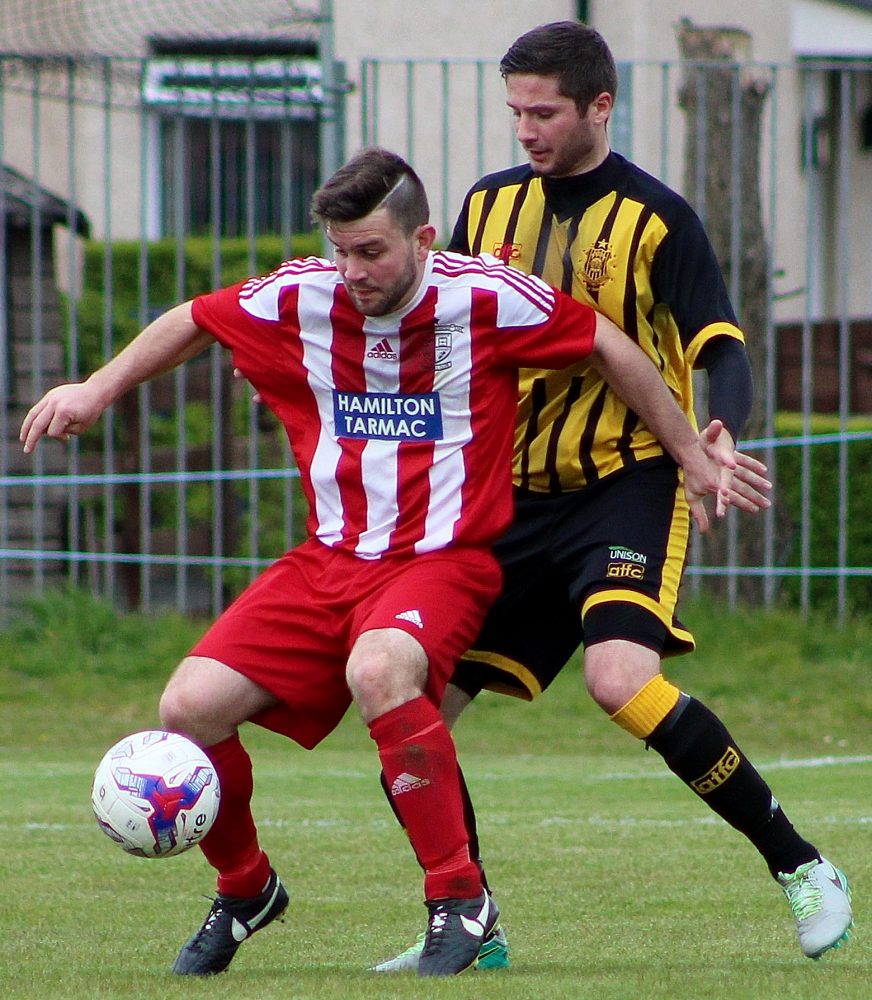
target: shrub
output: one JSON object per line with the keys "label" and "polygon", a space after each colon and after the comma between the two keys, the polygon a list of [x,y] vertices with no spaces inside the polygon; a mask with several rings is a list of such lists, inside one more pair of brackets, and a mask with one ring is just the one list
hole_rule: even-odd
{"label": "shrub", "polygon": [[[815,568],[834,567],[838,564],[838,541],[841,529],[847,532],[847,566],[872,567],[872,448],[868,439],[860,438],[847,443],[848,480],[847,501],[847,524],[839,525],[839,443],[815,443],[810,449],[810,503],[809,507],[810,565]],[[786,565],[797,566],[801,561],[801,527],[803,514],[802,449],[798,444],[779,447],[776,451],[776,500],[788,513],[793,531]],[[829,608],[835,605],[837,594],[837,577],[812,577],[810,584],[811,603],[816,607]],[[865,577],[848,578],[847,593],[851,606],[868,608],[872,602],[872,579]],[[777,435],[781,438],[801,437],[803,429],[801,414],[782,414],[777,421]],[[839,431],[838,418],[816,414],[811,421],[812,436],[833,434]],[[797,604],[800,593],[800,579],[792,577],[784,579],[782,593],[789,604]],[[849,431],[867,431],[872,429],[870,418],[852,418]]]}
{"label": "shrub", "polygon": [[[79,344],[78,371],[90,372],[130,340],[141,329],[142,325],[176,303],[256,274],[268,273],[284,259],[285,242],[278,236],[262,236],[252,243],[246,239],[227,239],[216,243],[208,237],[191,237],[185,241],[180,251],[174,238],[145,244],[135,241],[116,241],[111,244],[107,259],[107,244],[95,241],[86,245],[84,256],[83,294],[78,306]],[[292,237],[291,245],[294,257],[321,253],[321,237],[317,232]],[[106,286],[107,274],[110,282],[108,299]]]}

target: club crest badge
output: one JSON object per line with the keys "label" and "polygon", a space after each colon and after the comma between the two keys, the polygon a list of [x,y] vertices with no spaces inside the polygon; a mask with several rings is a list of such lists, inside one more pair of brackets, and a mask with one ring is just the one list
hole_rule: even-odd
{"label": "club crest badge", "polygon": [[614,255],[610,245],[606,239],[600,239],[593,246],[589,247],[584,256],[579,273],[580,278],[584,281],[589,290],[595,290],[604,286],[611,278],[611,272],[614,266]]}
{"label": "club crest badge", "polygon": [[434,367],[437,372],[450,368],[452,363],[450,359],[453,344],[451,336],[455,333],[461,333],[463,328],[455,324],[436,324],[435,329],[435,350]]}

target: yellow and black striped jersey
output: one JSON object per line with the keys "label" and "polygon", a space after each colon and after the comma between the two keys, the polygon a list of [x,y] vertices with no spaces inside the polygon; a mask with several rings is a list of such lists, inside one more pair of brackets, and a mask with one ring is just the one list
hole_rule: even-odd
{"label": "yellow and black striped jersey", "polygon": [[[701,350],[712,338],[724,336],[743,342],[717,260],[699,219],[683,198],[618,154],[612,152],[600,166],[588,173],[560,179],[536,176],[526,164],[483,177],[468,193],[448,248],[465,253],[488,252],[595,307],[623,329],[651,358],[689,418],[693,420],[692,370]],[[664,454],[653,434],[587,364],[581,364],[560,371],[522,370],[514,455],[515,484],[533,491],[554,493],[576,490],[643,459]]]}

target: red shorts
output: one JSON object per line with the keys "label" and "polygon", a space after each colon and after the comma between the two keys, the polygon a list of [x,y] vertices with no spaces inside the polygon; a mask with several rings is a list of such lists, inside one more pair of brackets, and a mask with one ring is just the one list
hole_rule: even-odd
{"label": "red shorts", "polygon": [[346,660],[358,636],[371,629],[400,628],[416,638],[429,658],[427,694],[437,707],[458,659],[470,647],[501,584],[501,571],[490,550],[467,548],[447,549],[414,557],[365,560],[310,539],[269,567],[232,603],[191,651],[191,655],[213,658],[229,666],[273,694],[282,703],[251,718],[253,722],[287,736],[307,748],[312,748],[335,728],[352,702],[345,675]]}

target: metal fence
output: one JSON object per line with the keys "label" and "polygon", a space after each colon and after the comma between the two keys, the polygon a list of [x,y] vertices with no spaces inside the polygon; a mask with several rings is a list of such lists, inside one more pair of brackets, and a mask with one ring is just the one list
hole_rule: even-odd
{"label": "metal fence", "polygon": [[[185,297],[270,268],[284,256],[319,248],[317,236],[306,233],[307,203],[324,163],[318,151],[326,107],[316,67],[304,60],[161,61],[0,56],[0,216],[0,390],[0,436],[0,610],[68,580],[129,607],[215,614],[260,569],[301,537],[305,513],[287,444],[272,418],[252,402],[219,349],[119,401],[93,431],[67,444],[44,441],[32,456],[22,456],[16,433],[27,408],[52,384],[88,374],[158,312]],[[759,398],[746,448],[764,457],[776,481],[776,508],[755,521],[731,514],[712,542],[695,541],[688,575],[691,588],[716,584],[727,597],[833,608],[839,620],[868,599],[872,574],[872,513],[867,508],[872,402],[872,64],[860,63],[781,65],[716,63],[621,64],[619,101],[610,129],[614,146],[688,196],[712,234],[754,358]],[[497,67],[490,61],[380,61],[364,61],[350,109],[359,110],[361,143],[386,145],[409,157],[427,183],[441,239],[446,238],[464,192],[479,175],[519,161]]]}

